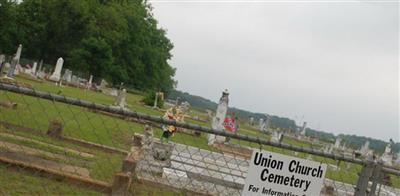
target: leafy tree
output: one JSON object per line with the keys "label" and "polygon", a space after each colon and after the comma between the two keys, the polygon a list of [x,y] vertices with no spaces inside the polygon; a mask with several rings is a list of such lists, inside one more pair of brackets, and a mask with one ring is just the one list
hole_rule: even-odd
{"label": "leafy tree", "polygon": [[12,54],[20,43],[24,46],[22,57],[33,59],[41,59],[53,65],[60,56],[66,60],[64,66],[87,76],[91,74],[98,78],[105,78],[115,84],[122,82],[129,87],[144,91],[151,91],[160,90],[164,92],[170,91],[176,83],[173,79],[176,70],[167,62],[172,56],[170,52],[173,47],[164,30],[159,28],[151,12],[151,5],[146,1],[138,0],[134,1],[126,0],[25,0],[18,4],[5,0],[0,0],[0,52]]}

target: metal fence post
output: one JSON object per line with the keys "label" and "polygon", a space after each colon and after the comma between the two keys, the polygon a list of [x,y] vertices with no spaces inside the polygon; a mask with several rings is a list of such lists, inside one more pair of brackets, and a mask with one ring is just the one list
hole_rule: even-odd
{"label": "metal fence post", "polygon": [[371,179],[372,183],[371,190],[369,194],[369,196],[374,196],[379,194],[380,193],[376,194],[376,191],[377,185],[382,183],[383,176],[382,169],[383,164],[382,162],[378,162],[378,164],[376,164],[374,169],[373,172]]}
{"label": "metal fence post", "polygon": [[373,161],[369,161],[365,163],[364,162],[361,172],[359,173],[359,177],[355,191],[354,196],[366,196],[368,193],[368,184],[373,173],[375,165],[374,167],[374,163],[375,164]]}

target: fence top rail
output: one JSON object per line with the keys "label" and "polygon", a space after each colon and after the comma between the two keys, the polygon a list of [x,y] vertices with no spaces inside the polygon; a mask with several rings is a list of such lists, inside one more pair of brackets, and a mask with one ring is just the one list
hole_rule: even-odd
{"label": "fence top rail", "polygon": [[[198,125],[182,122],[173,121],[160,117],[133,111],[126,110],[119,108],[78,99],[36,90],[24,87],[2,83],[0,81],[0,90],[3,90],[49,100],[73,105],[107,112],[154,122],[162,124],[174,125],[174,126],[187,129],[199,131],[205,133],[213,134],[232,138],[246,141],[262,145],[266,145],[285,149],[324,157],[340,161],[344,161],[362,165],[370,164],[372,162],[368,160],[363,160],[351,157],[345,156],[342,154],[326,153],[320,150],[309,148],[300,147],[288,144],[269,141],[268,140],[252,136],[222,131]],[[395,175],[399,175],[400,171],[392,168],[383,166],[384,171]]]}

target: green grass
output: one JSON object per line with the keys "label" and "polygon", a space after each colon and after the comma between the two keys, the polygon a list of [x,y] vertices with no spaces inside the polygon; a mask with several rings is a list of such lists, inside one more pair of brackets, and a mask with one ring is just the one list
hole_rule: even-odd
{"label": "green grass", "polygon": [[30,173],[21,172],[13,171],[9,169],[4,165],[0,164],[0,195],[100,195],[99,193],[87,189],[81,188],[61,182],[45,178],[34,176]]}

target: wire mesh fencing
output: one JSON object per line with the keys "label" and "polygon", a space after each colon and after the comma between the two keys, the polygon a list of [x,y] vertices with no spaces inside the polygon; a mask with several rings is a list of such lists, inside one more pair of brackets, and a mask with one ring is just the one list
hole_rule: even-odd
{"label": "wire mesh fencing", "polygon": [[[43,84],[41,91],[32,86],[16,82],[0,83],[0,182],[0,194],[8,195],[12,194],[57,195],[61,194],[90,195],[106,194],[119,195],[241,195],[249,169],[250,159],[253,152],[263,150],[328,164],[321,195],[400,195],[399,168],[385,165],[377,160],[360,158],[353,152],[338,148],[327,149],[326,145],[316,139],[286,134],[277,141],[271,136],[252,131],[250,127],[243,126],[237,133],[216,130],[209,128],[207,122],[197,126],[196,121],[187,120],[191,123],[173,121],[162,117],[164,112],[141,106],[137,97],[128,95],[132,103],[127,109],[113,106],[114,97],[85,89],[75,89],[71,87],[61,87],[53,89]],[[169,141],[162,141],[164,131],[171,126],[179,129]],[[224,141],[209,145],[207,138],[210,133],[218,136]],[[285,193],[274,193],[279,196]]]}

